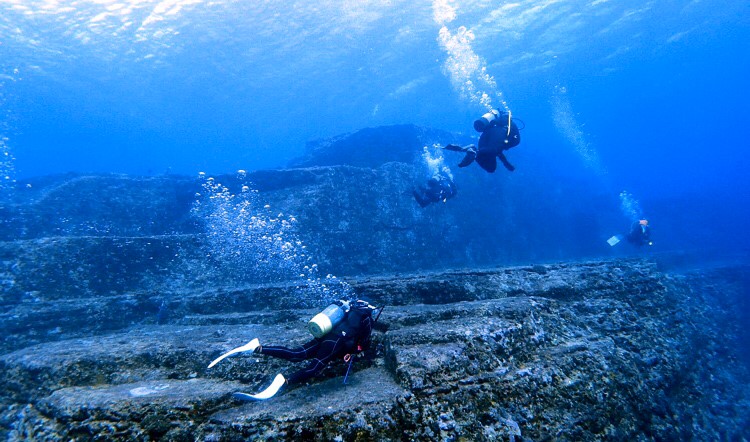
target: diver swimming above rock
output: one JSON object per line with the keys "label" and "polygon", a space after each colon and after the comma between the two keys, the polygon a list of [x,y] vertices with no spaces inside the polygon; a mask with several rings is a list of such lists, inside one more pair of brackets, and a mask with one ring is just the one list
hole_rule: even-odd
{"label": "diver swimming above rock", "polygon": [[628,242],[636,246],[653,245],[651,238],[651,229],[648,220],[642,219],[633,223],[629,232],[625,238]]}
{"label": "diver swimming above rock", "polygon": [[311,319],[308,324],[308,329],[315,338],[298,348],[291,349],[279,346],[262,346],[258,338],[253,339],[245,345],[234,349],[222,355],[210,363],[209,369],[225,358],[238,353],[249,352],[280,358],[293,362],[312,360],[306,367],[294,373],[287,378],[281,374],[277,374],[271,385],[258,394],[235,393],[234,397],[241,400],[264,400],[273,397],[285,385],[295,385],[303,383],[318,374],[331,362],[339,358],[350,366],[356,356],[370,347],[372,329],[378,318],[373,319],[372,315],[377,308],[362,300],[351,301],[341,300],[332,304]]}
{"label": "diver swimming above rock", "polygon": [[481,133],[478,143],[478,147],[474,145],[460,146],[453,144],[446,145],[444,149],[452,151],[464,152],[465,156],[458,166],[466,167],[475,161],[483,169],[490,173],[495,173],[498,157],[508,171],[514,171],[515,167],[508,161],[503,152],[504,151],[516,146],[520,143],[520,130],[513,120],[510,112],[503,112],[493,109],[474,122],[474,129]]}
{"label": "diver swimming above rock", "polygon": [[611,245],[609,246],[614,246],[624,239],[629,243],[637,247],[646,246],[644,245],[652,246],[653,242],[651,239],[651,229],[649,225],[649,221],[646,219],[642,219],[637,221],[632,224],[629,232],[624,235],[614,235],[606,241]]}

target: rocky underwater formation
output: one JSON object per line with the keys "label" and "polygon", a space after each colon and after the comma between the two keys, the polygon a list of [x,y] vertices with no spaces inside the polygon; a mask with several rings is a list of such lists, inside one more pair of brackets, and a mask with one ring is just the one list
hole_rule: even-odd
{"label": "rocky underwater formation", "polygon": [[[4,315],[38,327],[26,331],[35,342],[44,334],[55,340],[9,349],[0,357],[4,434],[13,440],[517,440],[739,440],[750,432],[750,406],[746,367],[738,362],[735,325],[739,319],[731,298],[750,280],[747,266],[668,276],[647,260],[625,260],[427,273],[350,279],[350,284],[359,295],[386,307],[374,336],[374,353],[356,362],[344,385],[345,363],[335,363],[311,383],[264,402],[241,403],[229,396],[236,391],[260,391],[277,372],[289,373],[299,365],[257,356],[235,357],[210,370],[205,367],[215,357],[256,337],[267,343],[301,343],[309,339],[304,324],[318,310],[294,308],[293,285],[250,286],[230,291],[186,291],[172,303],[170,317],[160,319],[155,311],[146,316],[136,294],[43,302],[24,300]],[[17,341],[24,338],[20,325],[14,331]],[[96,330],[109,321],[107,332]]]}
{"label": "rocky underwater formation", "polygon": [[[606,229],[576,224],[577,212],[605,201],[576,182],[560,182],[557,196],[529,205],[529,196],[544,186],[523,175],[502,178],[502,186],[485,191],[484,175],[467,177],[456,200],[422,210],[411,199],[410,188],[423,177],[408,158],[419,157],[422,145],[455,140],[452,135],[401,125],[316,143],[295,168],[200,180],[185,177],[69,176],[45,177],[23,184],[0,208],[0,266],[2,349],[0,360],[0,435],[10,440],[512,440],[744,440],[750,435],[747,331],[750,270],[747,259],[711,265],[680,255],[590,258]],[[342,286],[384,309],[374,336],[373,351],[353,364],[344,384],[347,367],[342,361],[332,364],[317,379],[264,402],[242,403],[230,397],[234,391],[258,392],[279,372],[288,374],[303,366],[260,356],[233,357],[208,370],[213,358],[258,336],[263,344],[300,344],[310,339],[305,325]],[[408,157],[400,144],[380,164],[353,148],[368,141],[396,140],[416,147]],[[513,261],[558,260],[538,265],[510,265]],[[567,192],[575,192],[578,203],[568,204]],[[517,220],[489,224],[486,219]],[[549,223],[531,223],[542,215]]]}

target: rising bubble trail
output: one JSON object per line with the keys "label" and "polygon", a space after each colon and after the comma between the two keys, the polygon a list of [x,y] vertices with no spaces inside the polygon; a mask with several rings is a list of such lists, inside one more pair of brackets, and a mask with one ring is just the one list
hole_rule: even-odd
{"label": "rising bubble trail", "polygon": [[219,263],[223,269],[238,275],[235,279],[247,282],[262,283],[294,281],[300,285],[300,306],[311,306],[337,299],[350,299],[354,295],[349,285],[330,274],[323,277],[304,243],[300,240],[297,228],[298,220],[294,217],[272,209],[270,205],[262,202],[259,194],[246,179],[246,172],[238,171],[239,193],[232,192],[229,187],[202,173],[202,192],[197,194],[192,213],[202,222],[206,235],[207,256]]}
{"label": "rising bubble trail", "polygon": [[474,52],[472,45],[476,35],[470,30],[463,26],[458,27],[453,33],[446,25],[457,18],[456,10],[448,0],[433,0],[433,19],[441,27],[438,34],[438,42],[447,55],[443,68],[445,73],[449,78],[453,86],[461,95],[465,99],[483,106],[488,110],[493,109],[493,97],[498,100],[500,107],[509,112],[509,107],[497,85],[494,77],[488,73],[485,61]]}
{"label": "rising bubble trail", "polygon": [[621,203],[621,209],[624,215],[632,221],[636,221],[643,218],[643,213],[640,206],[639,202],[635,199],[633,195],[626,191],[622,191],[619,195]]}

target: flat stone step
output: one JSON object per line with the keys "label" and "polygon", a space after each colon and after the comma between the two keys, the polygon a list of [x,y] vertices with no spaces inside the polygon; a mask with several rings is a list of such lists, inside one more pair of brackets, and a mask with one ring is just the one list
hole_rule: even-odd
{"label": "flat stone step", "polygon": [[103,385],[80,387],[70,387],[57,390],[39,402],[39,408],[59,419],[78,421],[103,419],[110,420],[135,420],[146,412],[166,413],[215,407],[218,402],[231,403],[230,395],[247,387],[238,382],[201,378],[194,378],[186,380],[159,379],[114,385]]}
{"label": "flat stone step", "polygon": [[233,392],[251,392],[252,386],[236,382],[202,378],[183,380],[158,379],[124,384],[66,388],[55,391],[36,405],[37,409],[46,416],[54,416],[54,422],[65,422],[64,426],[58,425],[58,431],[68,438],[93,434],[101,438],[117,438],[134,439],[184,436],[195,431],[198,423],[204,423],[201,433],[206,435],[226,433],[229,428],[234,433],[270,437],[278,433],[278,426],[308,425],[325,419],[329,424],[347,422],[356,423],[356,416],[365,412],[380,413],[382,408],[392,408],[399,398],[407,397],[409,393],[400,387],[383,368],[374,367],[351,373],[345,385],[341,377],[291,389],[268,401],[254,402],[242,402],[232,398]]}
{"label": "flat stone step", "polygon": [[[208,371],[207,364],[221,354],[258,336],[262,344],[295,346],[311,339],[304,327],[313,309],[229,313],[228,324],[216,324],[220,316],[195,314],[182,319],[199,325],[177,324],[138,326],[112,334],[37,345],[0,356],[0,400],[11,405],[0,411],[0,422],[22,427],[35,415],[49,439],[71,440],[101,433],[110,439],[269,440],[402,439],[433,440],[525,437],[534,440],[553,440],[567,434],[575,440],[638,439],[646,428],[670,439],[680,436],[672,431],[698,414],[704,419],[719,419],[712,429],[730,428],[737,435],[736,416],[746,416],[748,390],[733,392],[732,409],[707,411],[691,399],[707,400],[726,391],[741,374],[730,374],[731,364],[718,371],[715,360],[721,348],[714,318],[725,317],[682,281],[641,273],[640,269],[624,268],[620,277],[635,281],[600,281],[596,278],[619,271],[612,267],[606,272],[595,272],[578,282],[568,279],[572,292],[553,291],[553,296],[501,296],[447,303],[415,303],[427,294],[410,295],[411,283],[395,287],[410,301],[386,306],[373,339],[375,359],[357,360],[343,385],[347,365],[337,360],[307,385],[289,390],[267,402],[242,404],[228,396],[232,391],[257,392],[266,387],[277,373],[290,374],[306,365],[255,355],[232,357]],[[488,272],[465,281],[479,286],[499,273]],[[715,297],[733,285],[723,284],[705,292]],[[650,291],[626,291],[641,284]]]}
{"label": "flat stone step", "polygon": [[[222,353],[246,343],[254,337],[271,337],[279,342],[291,345],[301,343],[309,337],[303,327],[272,326],[250,324],[229,326],[161,326],[141,327],[124,332],[82,339],[75,339],[36,345],[0,356],[0,384],[5,385],[2,396],[29,402],[38,394],[72,386],[90,386],[104,383],[115,384],[154,379],[188,379],[199,376],[223,377],[248,381],[259,380],[273,371],[280,369],[278,360],[269,359],[263,364],[255,364],[256,358],[246,357],[230,358],[208,371],[207,365]],[[254,370],[247,371],[247,366],[257,365]]]}
{"label": "flat stone step", "polygon": [[[304,284],[288,283],[223,287],[216,286],[209,289],[183,288],[178,292],[160,290],[158,286],[151,290],[93,296],[76,295],[72,298],[49,297],[43,293],[27,292],[15,302],[5,304],[0,312],[0,320],[9,330],[0,339],[0,350],[10,351],[37,343],[113,332],[138,324],[218,324],[241,323],[244,315],[255,315],[261,306],[266,312],[284,310],[297,311],[305,307],[321,308],[320,304],[329,301],[317,299]],[[655,263],[643,260],[616,260],[607,262],[544,265],[478,270],[461,270],[349,279],[348,283],[357,295],[377,305],[452,304],[463,301],[530,296],[572,302],[595,298],[612,299],[639,297],[654,298],[653,294],[664,292],[663,276],[655,270]]]}
{"label": "flat stone step", "polygon": [[[373,367],[350,373],[345,385],[341,377],[334,378],[293,389],[277,396],[271,401],[250,402],[240,406],[212,414],[211,419],[214,423],[225,426],[254,426],[263,421],[295,421],[304,415],[304,419],[313,421],[319,418],[368,408],[374,404],[392,405],[396,400],[410,394],[394,381],[390,373],[382,367]],[[242,387],[247,391],[247,386]]]}

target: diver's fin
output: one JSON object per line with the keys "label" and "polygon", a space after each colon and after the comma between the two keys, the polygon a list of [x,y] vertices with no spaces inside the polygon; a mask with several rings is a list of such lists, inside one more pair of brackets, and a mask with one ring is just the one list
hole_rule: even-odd
{"label": "diver's fin", "polygon": [[461,146],[453,144],[447,144],[443,149],[451,151],[454,151],[461,152],[466,150]]}
{"label": "diver's fin", "polygon": [[476,157],[477,153],[477,151],[473,149],[468,149],[465,156],[462,160],[458,165],[458,167],[466,167],[473,163]]}
{"label": "diver's fin", "polygon": [[260,345],[259,338],[255,338],[244,345],[231,350],[216,359],[209,364],[208,368],[211,368],[219,362],[224,359],[232,355],[239,353],[250,351],[255,351]]}
{"label": "diver's fin", "polygon": [[240,400],[248,401],[265,400],[270,398],[276,395],[276,394],[286,382],[286,380],[282,374],[277,374],[270,386],[261,392],[257,394],[253,395],[245,393],[237,392],[233,394],[233,397]]}
{"label": "diver's fin", "polygon": [[607,241],[610,246],[614,246],[620,242],[621,240],[617,235],[613,235],[615,236],[610,237]]}

